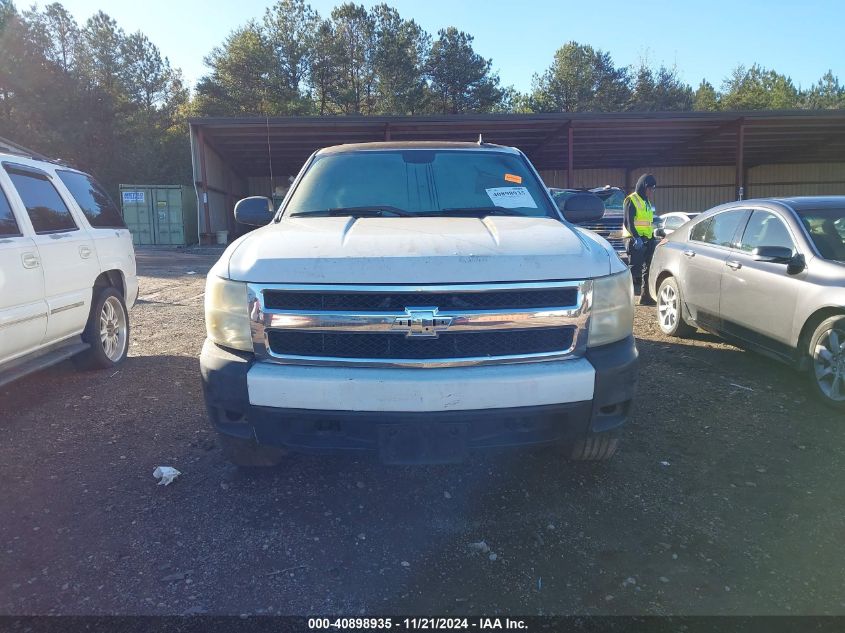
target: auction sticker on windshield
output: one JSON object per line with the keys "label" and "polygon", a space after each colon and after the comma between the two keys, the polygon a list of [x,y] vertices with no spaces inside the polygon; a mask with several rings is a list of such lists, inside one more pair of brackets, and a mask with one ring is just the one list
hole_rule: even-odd
{"label": "auction sticker on windshield", "polygon": [[485,191],[495,206],[509,209],[518,208],[537,208],[537,205],[527,188],[523,187],[500,187],[496,188],[489,188]]}

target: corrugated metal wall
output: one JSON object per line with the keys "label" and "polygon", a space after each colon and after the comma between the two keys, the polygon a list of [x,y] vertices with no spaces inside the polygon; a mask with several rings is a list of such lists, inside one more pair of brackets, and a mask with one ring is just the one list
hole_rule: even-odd
{"label": "corrugated metal wall", "polygon": [[638,168],[632,172],[634,181],[643,173],[651,173],[655,175],[658,185],[655,197],[655,206],[658,212],[683,211],[697,212],[736,199],[735,186],[735,169],[731,166],[689,167],[653,167]]}
{"label": "corrugated metal wall", "polygon": [[[625,182],[626,172],[622,169],[605,169],[573,170],[573,187],[588,188],[609,185],[617,186],[630,190],[638,177],[645,172],[654,174],[658,182],[655,203],[658,212],[683,211],[697,212],[706,210],[716,205],[736,199],[735,182],[736,173],[733,166],[669,167],[649,166],[631,169],[631,182],[627,187]],[[762,165],[748,169],[745,197],[795,196],[802,195],[845,195],[845,163],[792,165]],[[547,187],[567,187],[566,170],[540,171]]]}
{"label": "corrugated metal wall", "polygon": [[[232,170],[217,152],[206,144],[205,148],[206,172],[208,195],[209,212],[211,220],[211,232],[226,230],[231,230],[234,224],[232,216],[234,202],[248,194],[247,183]],[[194,162],[194,180],[196,184],[199,213],[201,218],[199,228],[200,233],[206,233],[206,227],[204,220],[200,185],[202,177],[202,173],[198,150],[198,140],[196,136],[192,138]]]}
{"label": "corrugated metal wall", "polygon": [[762,165],[748,170],[748,183],[749,194],[754,197],[830,195],[845,195],[845,163],[824,163],[820,164],[790,165]]}
{"label": "corrugated metal wall", "polygon": [[[579,188],[592,188],[607,185],[616,186],[624,188],[625,174],[625,169],[585,169],[583,170],[574,170],[573,177],[574,187]],[[548,187],[568,188],[566,172],[565,170],[540,171],[540,173]]]}

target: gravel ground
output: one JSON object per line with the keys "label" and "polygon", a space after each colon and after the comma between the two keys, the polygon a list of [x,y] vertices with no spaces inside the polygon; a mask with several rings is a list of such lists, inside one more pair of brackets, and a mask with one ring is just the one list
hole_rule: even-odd
{"label": "gravel ground", "polygon": [[[542,453],[476,458],[459,466],[389,467],[364,459],[297,457],[270,471],[245,475],[224,462],[203,412],[197,359],[204,336],[202,301],[204,276],[220,251],[140,250],[141,299],[131,315],[134,330],[129,360],[117,372],[77,373],[69,362],[0,389],[0,614],[481,614],[845,614],[845,575],[842,419],[809,399],[803,376],[703,334],[684,342],[663,338],[655,323],[654,308],[638,308],[635,327],[642,359],[640,397],[621,450],[610,464],[579,466]],[[171,465],[185,473],[169,487],[158,487],[151,473],[157,465]],[[491,549],[483,554],[469,544],[482,541]]]}

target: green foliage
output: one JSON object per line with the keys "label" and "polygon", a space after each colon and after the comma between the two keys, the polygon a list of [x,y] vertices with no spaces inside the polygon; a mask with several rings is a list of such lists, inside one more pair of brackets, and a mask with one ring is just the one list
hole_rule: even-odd
{"label": "green foliage", "polygon": [[213,72],[199,81],[196,87],[196,108],[205,115],[218,116],[275,115],[278,94],[272,94],[278,85],[271,81],[271,73],[273,66],[273,52],[266,39],[264,32],[256,22],[250,22],[229,35],[221,46],[217,47],[206,57],[205,62]]}
{"label": "green foliage", "polygon": [[607,112],[625,110],[631,98],[628,69],[615,67],[609,53],[572,41],[562,46],[555,54],[553,64],[541,75],[535,75],[533,92],[531,97],[532,107],[536,112]]}
{"label": "green foliage", "polygon": [[[491,69],[492,62],[479,56],[472,47],[472,37],[453,28],[442,30],[435,42],[415,21],[403,19],[395,9],[386,4],[376,5],[369,10],[353,3],[338,5],[325,20],[301,0],[282,0],[266,13],[262,25],[253,23],[236,31],[205,59],[211,71],[197,85],[196,113],[210,115],[310,113],[321,115],[358,114],[409,114],[487,112],[506,109],[498,77]],[[274,52],[270,60],[265,57],[268,46]]]}
{"label": "green foliage", "polygon": [[736,67],[728,78],[724,80],[719,100],[721,108],[727,110],[766,110],[793,109],[799,106],[799,93],[789,78],[772,70],[768,70],[755,64],[748,69],[741,65]]}
{"label": "green foliage", "polygon": [[340,55],[338,43],[333,36],[333,26],[330,20],[322,20],[316,29],[311,57],[311,62],[308,74],[308,83],[311,89],[311,94],[317,114],[323,116],[334,112],[331,97],[334,85],[339,81],[337,71],[335,67],[335,59]]}
{"label": "green foliage", "polygon": [[679,78],[675,67],[668,68],[662,64],[656,71],[652,69],[643,61],[636,72],[629,109],[635,111],[654,111],[658,112],[673,111],[688,111],[692,109],[694,101],[693,89]]}
{"label": "green foliage", "polygon": [[492,61],[485,59],[476,53],[472,47],[473,37],[453,27],[439,30],[437,41],[433,43],[428,60],[427,69],[431,79],[431,89],[434,100],[433,111],[445,114],[458,114],[490,111],[501,101],[503,94],[499,86],[499,77],[491,71]]}
{"label": "green foliage", "polygon": [[840,84],[838,77],[834,76],[830,69],[803,97],[803,107],[811,109],[830,109],[845,108],[845,87]]}
{"label": "green foliage", "polygon": [[431,38],[415,21],[402,19],[397,11],[386,4],[381,4],[372,9],[375,32],[375,48],[372,59],[373,69],[377,82],[376,111],[381,114],[414,114],[426,111],[427,106],[428,88],[425,77],[425,64],[431,45]]}
{"label": "green foliage", "polygon": [[141,32],[127,36],[108,15],[100,11],[80,27],[63,6],[57,3],[19,13],[9,1],[0,0],[0,135],[62,160],[96,175],[115,194],[119,183],[127,181],[190,182],[190,159],[184,115],[188,94],[179,74]]}
{"label": "green foliage", "polygon": [[335,53],[334,63],[337,74],[335,83],[330,92],[337,111],[343,114],[373,114],[376,95],[376,80],[373,65],[373,56],[375,48],[375,23],[373,18],[362,5],[347,3],[333,9],[331,15],[333,36],[336,40],[334,49]]}
{"label": "green foliage", "polygon": [[713,86],[707,80],[703,80],[694,94],[693,109],[697,111],[717,111],[719,108],[718,96]]}
{"label": "green foliage", "polygon": [[270,70],[271,78],[277,86],[276,91],[290,100],[289,105],[284,109],[293,114],[306,113],[311,109],[305,91],[316,31],[319,24],[319,15],[301,0],[280,0],[274,6],[266,11],[263,23],[267,40],[273,51],[273,66]]}

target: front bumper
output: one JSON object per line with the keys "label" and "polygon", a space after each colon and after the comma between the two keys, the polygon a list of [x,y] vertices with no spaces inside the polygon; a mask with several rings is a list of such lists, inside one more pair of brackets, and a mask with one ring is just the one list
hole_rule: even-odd
{"label": "front bumper", "polygon": [[[484,387],[484,370],[475,374],[482,380],[476,385],[466,383],[462,409],[455,410],[455,401],[443,398],[437,408],[428,400],[421,410],[409,410],[409,405],[422,397],[399,398],[401,410],[390,410],[391,389],[412,388],[440,372],[464,372],[440,376],[466,376],[467,368],[406,370],[419,378],[413,383],[403,383],[399,370],[381,370],[382,378],[364,385],[348,376],[348,370],[339,370],[334,385],[295,380],[298,371],[307,376],[310,368],[255,363],[252,354],[224,349],[207,340],[201,354],[201,367],[205,399],[211,422],[219,433],[308,453],[358,452],[376,454],[387,463],[436,463],[461,461],[469,451],[564,444],[586,435],[609,431],[622,425],[628,418],[636,389],[638,356],[633,336],[613,344],[588,350],[584,361],[591,369],[592,389],[568,391],[565,373],[555,401],[549,402],[549,383],[543,375],[555,369],[566,371],[579,361],[568,360],[545,363],[476,368],[493,372],[511,371],[513,376],[504,375],[512,390],[524,394],[521,406],[503,406],[508,400],[490,396],[493,406],[481,405],[476,391]],[[373,404],[371,392],[379,382],[382,393],[379,409],[361,410],[361,404]],[[275,386],[278,399],[269,407],[273,371],[278,372]],[[311,403],[298,392],[322,393],[322,398]],[[534,371],[538,379],[519,384],[519,373],[535,377]],[[322,368],[321,379],[325,382],[327,368]]]}

